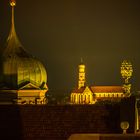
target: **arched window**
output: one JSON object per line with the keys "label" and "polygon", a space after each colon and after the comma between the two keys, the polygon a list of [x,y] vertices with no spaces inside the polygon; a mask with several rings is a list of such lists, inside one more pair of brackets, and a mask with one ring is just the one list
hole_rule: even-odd
{"label": "arched window", "polygon": [[88,95],[88,101],[90,104],[90,95]]}
{"label": "arched window", "polygon": [[71,102],[73,102],[73,93],[71,96]]}
{"label": "arched window", "polygon": [[80,94],[79,96],[79,100],[78,98],[80,104]]}
{"label": "arched window", "polygon": [[83,95],[81,95],[81,103],[83,103]]}
{"label": "arched window", "polygon": [[75,104],[76,97],[75,93],[74,95],[74,99],[73,101]]}

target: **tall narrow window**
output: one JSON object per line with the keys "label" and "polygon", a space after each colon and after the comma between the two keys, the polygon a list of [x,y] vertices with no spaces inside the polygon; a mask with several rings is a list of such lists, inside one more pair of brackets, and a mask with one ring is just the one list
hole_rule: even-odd
{"label": "tall narrow window", "polygon": [[80,94],[79,96],[79,105],[80,103]]}
{"label": "tall narrow window", "polygon": [[74,102],[75,104],[76,96],[76,95],[74,95]]}
{"label": "tall narrow window", "polygon": [[86,101],[86,94],[85,96],[85,103]]}
{"label": "tall narrow window", "polygon": [[88,95],[88,101],[90,104],[90,95]]}
{"label": "tall narrow window", "polygon": [[83,95],[81,95],[81,103],[83,103]]}

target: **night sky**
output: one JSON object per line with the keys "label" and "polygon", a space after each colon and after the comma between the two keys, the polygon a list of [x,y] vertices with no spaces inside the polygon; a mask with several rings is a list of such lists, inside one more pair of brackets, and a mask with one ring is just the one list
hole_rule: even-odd
{"label": "night sky", "polygon": [[[78,74],[78,65],[80,61],[81,56],[86,66],[87,85],[122,85],[122,81],[120,73],[120,67],[121,63],[124,59],[132,61],[134,73],[133,71],[132,83],[135,90],[140,90],[140,19],[140,0],[37,0],[17,0],[17,4],[15,12],[15,18],[16,30],[19,38],[26,50],[43,62],[47,70],[48,78],[48,83],[49,89],[71,89],[77,86]],[[11,10],[8,0],[0,0],[0,45],[4,46],[7,37],[9,33],[11,21]]]}

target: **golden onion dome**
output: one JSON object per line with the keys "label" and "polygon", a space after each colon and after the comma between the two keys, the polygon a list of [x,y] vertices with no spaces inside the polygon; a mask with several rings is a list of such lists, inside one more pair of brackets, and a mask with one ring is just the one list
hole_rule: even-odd
{"label": "golden onion dome", "polygon": [[35,85],[36,87],[41,88],[47,88],[46,84],[47,82],[47,74],[45,68],[42,63],[27,52],[22,45],[19,40],[16,33],[14,23],[14,8],[15,4],[13,3],[16,1],[12,0],[10,1],[10,5],[12,6],[12,21],[11,30],[8,37],[6,47],[4,50],[2,55],[3,59],[3,83],[9,88],[19,89],[21,87],[25,84],[29,82]]}

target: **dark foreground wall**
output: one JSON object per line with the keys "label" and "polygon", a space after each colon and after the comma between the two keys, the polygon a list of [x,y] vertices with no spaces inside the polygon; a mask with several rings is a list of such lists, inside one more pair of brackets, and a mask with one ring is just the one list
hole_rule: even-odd
{"label": "dark foreground wall", "polygon": [[34,106],[30,105],[26,106],[7,106],[9,105],[2,106],[1,104],[0,109],[0,138],[2,139],[6,139],[21,140],[19,139],[28,140],[66,140],[71,134],[78,133],[121,133],[120,126],[120,106],[118,105],[100,105],[78,106],[47,106],[43,105],[39,106]]}
{"label": "dark foreground wall", "polygon": [[0,139],[3,140],[20,140],[22,137],[22,125],[20,113],[19,107],[15,106],[1,106],[0,104]]}

